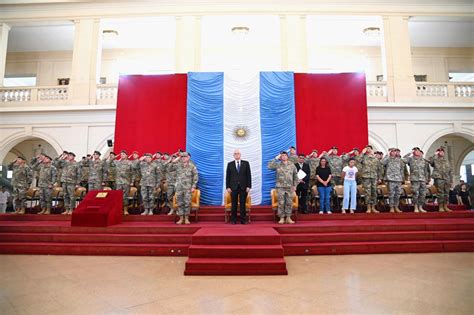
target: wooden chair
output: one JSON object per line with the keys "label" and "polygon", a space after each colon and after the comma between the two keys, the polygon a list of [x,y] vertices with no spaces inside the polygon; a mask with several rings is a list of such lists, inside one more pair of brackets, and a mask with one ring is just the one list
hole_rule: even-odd
{"label": "wooden chair", "polygon": [[30,213],[35,213],[38,211],[33,210],[34,208],[38,206],[39,200],[39,188],[37,187],[30,187],[27,192],[26,195],[26,199],[29,205],[26,210]]}
{"label": "wooden chair", "polygon": [[382,208],[380,209],[386,210],[389,204],[389,195],[388,188],[386,184],[382,184],[377,186],[377,197],[378,201]]}
{"label": "wooden chair", "polygon": [[317,185],[313,185],[311,189],[311,207],[313,211],[317,211],[319,209],[320,199],[319,192],[317,188]]}
{"label": "wooden chair", "polygon": [[335,207],[333,207],[333,210],[341,210],[342,208],[342,203],[344,195],[344,189],[343,185],[335,185],[337,186],[334,186],[335,204],[336,203]]}
{"label": "wooden chair", "polygon": [[77,187],[74,192],[74,194],[76,201],[75,207],[83,200],[87,192],[86,188],[84,187]]}
{"label": "wooden chair", "polygon": [[411,183],[404,183],[406,184],[402,184],[402,193],[400,197],[401,200],[404,200],[407,205],[412,204],[413,192]]}
{"label": "wooden chair", "polygon": [[132,186],[129,191],[127,198],[129,207],[136,208],[138,208],[138,198],[137,194],[138,190],[136,187]]}
{"label": "wooden chair", "polygon": [[[199,189],[195,189],[193,193],[192,192],[191,209],[191,214],[194,210],[195,220],[195,222],[198,222],[198,213],[200,206],[200,194],[201,194]],[[177,210],[178,207],[176,197],[176,193],[173,198],[173,209]]]}
{"label": "wooden chair", "polygon": [[[224,196],[225,204],[224,209],[225,223],[229,222],[229,218],[231,214],[231,210],[232,204],[231,199],[231,195],[230,193],[226,191]],[[250,224],[251,220],[251,198],[250,194],[247,194],[246,203],[246,210],[248,218],[248,221]],[[237,208],[239,209],[240,203],[239,199],[238,202]]]}
{"label": "wooden chair", "polygon": [[436,203],[438,196],[439,193],[436,187],[437,186],[431,185],[426,188],[429,190],[429,194],[431,201],[433,204]]}
{"label": "wooden chair", "polygon": [[364,188],[362,185],[358,185],[357,188],[357,194],[358,200],[357,205],[360,210],[363,210],[365,203],[365,197],[366,197]]}
{"label": "wooden chair", "polygon": [[[277,218],[278,206],[278,195],[276,191],[276,189],[272,189],[271,192],[272,207],[274,220],[275,222]],[[297,193],[293,193],[292,215],[293,216],[295,221],[297,221],[298,209],[298,198],[296,194]]]}
{"label": "wooden chair", "polygon": [[56,186],[54,186],[52,192],[52,204],[51,213],[60,213],[64,210],[58,210],[62,207],[59,206],[62,205],[63,208],[64,206],[64,200],[63,191],[62,187]]}

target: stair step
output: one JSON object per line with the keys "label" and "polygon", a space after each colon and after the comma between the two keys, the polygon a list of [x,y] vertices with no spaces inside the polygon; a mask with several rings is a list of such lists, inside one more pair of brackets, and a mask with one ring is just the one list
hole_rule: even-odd
{"label": "stair step", "polygon": [[336,242],[341,242],[348,241],[355,242],[378,241],[393,241],[398,240],[402,241],[417,240],[458,240],[463,239],[465,240],[474,239],[474,230],[454,230],[449,231],[400,231],[378,232],[359,232],[353,233],[349,232],[337,233],[302,233],[296,234],[294,233],[281,235],[283,244],[300,243],[313,243]]}
{"label": "stair step", "polygon": [[189,258],[186,264],[185,275],[288,275],[284,258],[230,258],[211,259],[203,258]]}
{"label": "stair step", "polygon": [[147,256],[187,256],[189,244],[121,244],[99,243],[68,243],[46,242],[4,242],[0,244],[0,254],[36,254],[59,255],[102,255]]}
{"label": "stair step", "polygon": [[321,243],[317,244],[313,243],[300,243],[284,244],[285,255],[312,255],[343,254],[363,254],[386,253],[408,253],[431,252],[452,252],[456,251],[463,252],[474,252],[474,240],[436,240],[434,241],[396,241],[374,242],[343,242]]}
{"label": "stair step", "polygon": [[210,245],[191,245],[189,248],[189,257],[192,258],[283,258],[284,253],[282,245]]}

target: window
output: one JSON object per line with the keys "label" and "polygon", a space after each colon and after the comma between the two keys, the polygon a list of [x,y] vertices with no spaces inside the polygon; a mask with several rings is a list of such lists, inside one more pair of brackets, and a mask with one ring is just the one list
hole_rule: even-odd
{"label": "window", "polygon": [[427,82],[427,75],[414,75],[415,82]]}
{"label": "window", "polygon": [[4,79],[4,84],[3,82],[4,87],[15,87],[32,86],[36,86],[36,75],[26,75],[22,76],[6,76]]}
{"label": "window", "polygon": [[463,73],[456,73],[450,72],[449,75],[449,81],[452,82],[474,82],[474,73],[467,73],[469,72]]}

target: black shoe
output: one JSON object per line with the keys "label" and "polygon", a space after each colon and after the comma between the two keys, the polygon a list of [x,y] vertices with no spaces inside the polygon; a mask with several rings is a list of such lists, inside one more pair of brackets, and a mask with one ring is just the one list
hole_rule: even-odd
{"label": "black shoe", "polygon": [[236,221],[231,221],[231,224],[234,225],[236,224]]}
{"label": "black shoe", "polygon": [[248,221],[241,221],[241,224],[245,224],[244,225],[248,224]]}

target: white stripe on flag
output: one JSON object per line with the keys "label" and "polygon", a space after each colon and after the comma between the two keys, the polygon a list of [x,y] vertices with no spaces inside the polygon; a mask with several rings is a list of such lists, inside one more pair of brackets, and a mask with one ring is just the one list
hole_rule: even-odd
{"label": "white stripe on flag", "polygon": [[[260,77],[259,73],[237,72],[225,72],[224,75],[224,164],[224,174],[226,169],[227,163],[233,160],[233,153],[235,149],[240,149],[242,155],[242,159],[249,161],[251,167],[252,177],[252,188],[251,192],[252,204],[260,205],[262,198],[261,194],[262,180],[262,156],[261,139],[260,116]],[[239,137],[235,134],[238,128],[242,128],[247,132],[245,137]],[[225,177],[224,179],[224,191],[225,189]]]}

